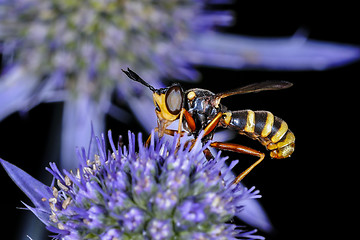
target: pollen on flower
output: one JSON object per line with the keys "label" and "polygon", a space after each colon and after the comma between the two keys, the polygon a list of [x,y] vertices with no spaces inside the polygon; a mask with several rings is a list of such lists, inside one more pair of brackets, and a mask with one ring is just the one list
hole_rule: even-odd
{"label": "pollen on flower", "polygon": [[65,229],[64,225],[62,223],[58,223],[57,225],[58,229],[63,230]]}
{"label": "pollen on flower", "polygon": [[71,197],[67,198],[63,201],[62,206],[62,207],[65,211],[67,207],[70,203],[71,202],[71,198],[69,198]]}
{"label": "pollen on flower", "polygon": [[[41,216],[48,230],[56,234],[55,239],[122,239],[122,236],[132,236],[128,239],[172,239],[175,235],[180,239],[261,239],[261,237],[253,235],[253,231],[248,232],[234,224],[232,220],[241,211],[243,202],[248,199],[258,197],[257,192],[239,185],[232,184],[234,176],[228,176],[229,168],[225,163],[225,159],[218,155],[213,161],[207,161],[202,152],[207,145],[201,147],[201,142],[197,142],[191,150],[183,145],[177,147],[177,138],[172,141],[155,140],[153,134],[150,146],[146,147],[142,142],[142,135],[138,136],[138,152],[135,151],[135,136],[129,132],[129,146],[116,148],[109,130],[110,151],[105,148],[105,137],[96,138],[99,152],[92,156],[86,154],[84,149],[78,151],[81,163],[79,168],[76,172],[60,171],[55,164],[51,163],[47,169],[54,177],[59,188],[52,186],[48,187],[49,195],[41,198],[41,202],[45,200],[48,204],[38,206],[33,212],[41,212]],[[97,167],[90,167],[90,162]]]}
{"label": "pollen on flower", "polygon": [[68,191],[69,189],[66,185],[62,184],[60,180],[59,181],[58,179],[57,184],[63,191]]}

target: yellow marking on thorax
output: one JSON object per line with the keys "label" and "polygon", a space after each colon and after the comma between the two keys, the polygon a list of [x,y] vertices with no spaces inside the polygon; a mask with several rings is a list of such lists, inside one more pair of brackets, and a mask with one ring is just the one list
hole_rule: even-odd
{"label": "yellow marking on thorax", "polygon": [[267,112],[266,121],[264,127],[264,128],[261,133],[261,137],[267,137],[271,132],[274,122],[274,116],[271,112]]}
{"label": "yellow marking on thorax", "polygon": [[244,132],[252,133],[254,132],[255,126],[255,115],[254,111],[250,110],[248,110],[247,113],[248,113],[247,117],[247,121],[244,129],[246,131]]}
{"label": "yellow marking on thorax", "polygon": [[273,143],[277,143],[284,135],[287,131],[288,130],[288,126],[286,122],[284,121],[282,121],[281,125],[277,132],[272,136],[271,140]]}
{"label": "yellow marking on thorax", "polygon": [[232,113],[230,112],[226,112],[222,115],[225,116],[224,119],[225,124],[229,125],[232,118]]}
{"label": "yellow marking on thorax", "polygon": [[191,91],[187,94],[188,101],[189,100],[193,100],[196,96],[195,92]]}

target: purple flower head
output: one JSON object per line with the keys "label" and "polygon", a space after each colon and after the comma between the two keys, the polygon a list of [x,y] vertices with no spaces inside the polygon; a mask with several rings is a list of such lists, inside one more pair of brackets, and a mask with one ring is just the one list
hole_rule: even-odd
{"label": "purple flower head", "polygon": [[100,239],[119,239],[126,236],[136,239],[171,239],[174,235],[182,239],[237,239],[243,237],[257,239],[261,237],[253,235],[254,231],[246,231],[233,223],[232,219],[242,211],[244,201],[259,197],[258,191],[233,184],[234,177],[229,173],[237,161],[231,162],[230,167],[225,164],[225,158],[221,158],[219,153],[213,161],[206,160],[201,151],[209,145],[202,146],[201,142],[197,141],[191,150],[183,144],[177,147],[177,138],[156,140],[153,134],[150,146],[144,146],[140,133],[138,139],[138,151],[135,151],[135,135],[129,132],[129,144],[125,146],[115,145],[109,130],[109,142],[112,149],[106,149],[105,139],[104,135],[95,139],[97,144],[97,152],[91,156],[82,149],[77,152],[80,162],[79,168],[75,171],[60,170],[52,162],[47,170],[53,175],[54,180],[50,186],[44,185],[13,165],[3,160],[0,161],[10,176],[29,197],[33,203],[34,207],[25,204],[46,226],[48,230],[54,233],[54,239]]}

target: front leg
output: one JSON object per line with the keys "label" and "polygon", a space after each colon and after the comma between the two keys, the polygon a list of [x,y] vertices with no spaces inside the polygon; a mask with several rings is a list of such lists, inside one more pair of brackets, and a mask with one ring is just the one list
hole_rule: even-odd
{"label": "front leg", "polygon": [[[182,108],[180,113],[178,127],[178,131],[176,132],[182,132],[182,124],[183,118],[184,116],[188,127],[191,133],[192,132],[196,130],[196,128],[195,121],[189,112],[184,108]],[[179,147],[180,145],[180,137],[178,140],[177,146]],[[183,136],[182,134],[181,136]]]}
{"label": "front leg", "polygon": [[[223,113],[221,112],[219,112],[210,122],[205,128],[203,131],[202,138],[203,138],[208,135],[218,126],[222,116],[223,116]],[[211,159],[209,154],[206,154],[207,159]],[[196,141],[195,140],[191,148],[193,148],[194,145]],[[212,140],[212,135],[211,138]]]}
{"label": "front leg", "polygon": [[[173,136],[178,133],[180,133],[176,130],[168,129],[165,129],[164,132],[164,134],[168,135]],[[151,138],[152,135],[150,134],[146,142],[146,145],[144,146],[149,146]],[[185,131],[181,131],[180,134],[181,137],[185,135],[186,133]],[[157,127],[154,129],[156,133],[157,132],[159,131]]]}

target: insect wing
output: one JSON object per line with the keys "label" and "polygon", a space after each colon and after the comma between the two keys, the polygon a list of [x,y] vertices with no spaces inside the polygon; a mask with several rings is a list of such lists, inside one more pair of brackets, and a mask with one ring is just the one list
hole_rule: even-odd
{"label": "insect wing", "polygon": [[216,98],[220,99],[223,98],[230,96],[239,94],[254,93],[262,91],[275,90],[279,90],[288,88],[292,86],[293,84],[289,82],[283,81],[263,81],[265,82],[256,83],[252,84],[239,88],[216,94]]}

